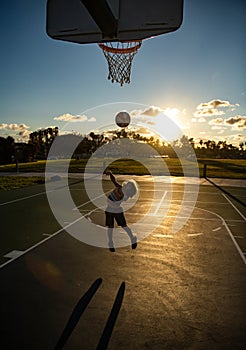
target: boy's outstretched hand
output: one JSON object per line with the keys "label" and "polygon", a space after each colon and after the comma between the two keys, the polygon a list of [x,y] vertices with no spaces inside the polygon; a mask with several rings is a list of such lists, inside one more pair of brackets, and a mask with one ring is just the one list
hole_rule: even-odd
{"label": "boy's outstretched hand", "polygon": [[114,183],[115,186],[120,187],[122,186],[116,181],[115,177],[111,171],[109,170],[105,170],[105,174],[110,176],[110,180]]}

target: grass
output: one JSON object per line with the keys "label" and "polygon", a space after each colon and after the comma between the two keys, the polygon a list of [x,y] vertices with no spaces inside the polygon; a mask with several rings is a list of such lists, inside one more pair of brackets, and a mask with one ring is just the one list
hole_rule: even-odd
{"label": "grass", "polygon": [[[232,159],[207,159],[203,160],[199,160],[202,165],[206,164],[206,176],[209,178],[219,178],[240,179],[246,179],[246,160],[244,159],[240,159],[236,160]],[[203,176],[203,174],[200,175]]]}
{"label": "grass", "polygon": [[[192,160],[182,159],[182,164],[178,158],[167,158],[164,160],[152,158],[140,158],[139,161],[128,159],[121,159],[115,160],[113,159],[109,166],[112,172],[116,174],[143,175],[149,175],[151,171],[151,175],[160,175],[183,176],[182,165],[185,166],[185,172],[186,176],[194,176],[194,169],[197,165]],[[228,159],[198,159],[198,164],[200,177],[203,177],[204,162],[207,164],[207,177],[213,178],[246,179],[246,159],[240,159],[236,160]],[[39,183],[45,180],[39,176],[30,177],[12,176],[0,177],[0,190],[4,190],[28,186]],[[37,173],[44,173],[45,171],[46,161],[36,161],[38,162],[22,163],[19,164],[19,172],[22,173],[30,172]],[[74,173],[83,173],[87,164],[87,159],[76,160],[72,159],[69,164],[69,172]],[[64,172],[66,160],[50,160],[49,163],[55,173]],[[102,171],[104,160],[99,158],[93,161],[93,166],[85,169],[88,172],[95,172]],[[0,172],[8,172],[12,173],[16,172],[15,164],[0,165]],[[110,162],[110,158],[106,160]]]}
{"label": "grass", "polygon": [[44,178],[40,177],[31,177],[13,176],[1,176],[0,179],[0,191],[6,190],[10,190],[20,188],[27,187],[33,185],[44,183]]}
{"label": "grass", "polygon": [[[184,176],[182,166],[180,160],[176,158],[170,159],[164,159],[166,160],[160,159],[159,160],[152,158],[144,158],[137,161],[129,159],[120,159],[111,163],[110,165],[110,169],[113,173],[118,174],[124,174],[149,175],[149,174],[158,176],[163,175],[170,176],[168,175],[177,176]],[[182,160],[182,164],[185,165],[185,174],[192,176],[194,173],[194,169],[195,165],[193,161]]]}
{"label": "grass", "polygon": [[[22,172],[43,172],[45,171],[45,167],[46,161],[44,160],[41,161],[24,163],[19,163],[19,171]],[[16,172],[16,165],[14,164],[9,164],[5,165],[0,165],[0,172]]]}

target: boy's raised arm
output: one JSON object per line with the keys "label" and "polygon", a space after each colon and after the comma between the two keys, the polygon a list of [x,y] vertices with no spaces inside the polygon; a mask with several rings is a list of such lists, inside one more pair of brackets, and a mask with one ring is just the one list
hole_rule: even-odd
{"label": "boy's raised arm", "polygon": [[116,180],[114,175],[113,175],[111,171],[107,171],[106,174],[107,175],[109,175],[111,180],[114,184],[116,186],[121,186]]}

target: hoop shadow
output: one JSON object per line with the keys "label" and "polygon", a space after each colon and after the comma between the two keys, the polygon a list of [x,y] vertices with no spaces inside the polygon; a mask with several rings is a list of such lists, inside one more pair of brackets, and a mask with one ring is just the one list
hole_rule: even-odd
{"label": "hoop shadow", "polygon": [[[88,290],[81,298],[73,310],[71,315],[54,349],[55,350],[62,350],[65,344],[73,331],[79,320],[92,298],[94,296],[102,282],[101,277],[94,282]],[[107,349],[108,344],[112,334],[114,326],[116,322],[122,303],[124,295],[125,289],[125,282],[122,282],[117,294],[112,308],[104,329],[98,344],[96,350],[103,350]]]}
{"label": "hoop shadow", "polygon": [[101,337],[97,346],[96,350],[103,350],[107,349],[108,344],[115,324],[121,307],[124,295],[125,289],[125,282],[122,282],[117,294],[116,298],[114,303],[107,321]]}
{"label": "hoop shadow", "polygon": [[102,282],[102,281],[101,277],[94,282],[88,290],[81,298],[73,310],[71,315],[59,339],[54,349],[55,350],[61,350],[64,346],[73,331],[79,320],[92,298],[95,294]]}

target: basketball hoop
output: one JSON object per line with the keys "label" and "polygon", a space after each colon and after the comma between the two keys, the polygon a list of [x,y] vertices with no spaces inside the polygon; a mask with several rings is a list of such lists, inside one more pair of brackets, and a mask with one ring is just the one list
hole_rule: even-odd
{"label": "basketball hoop", "polygon": [[141,40],[137,41],[117,42],[110,42],[102,43],[98,44],[102,50],[107,60],[109,72],[108,77],[113,83],[116,82],[120,83],[122,87],[124,83],[130,83],[131,66],[134,57],[138,50],[141,46],[142,42]]}

